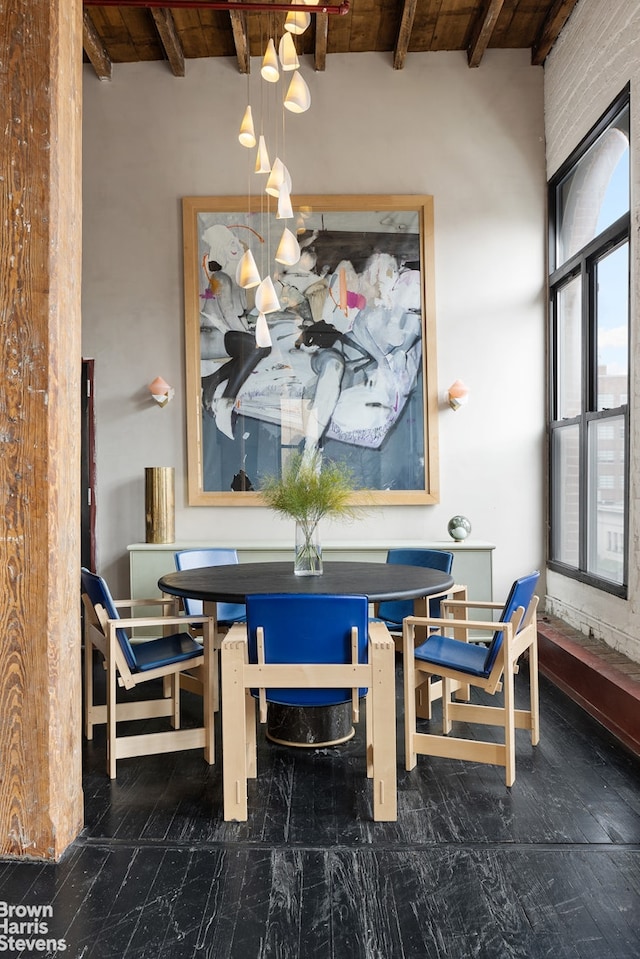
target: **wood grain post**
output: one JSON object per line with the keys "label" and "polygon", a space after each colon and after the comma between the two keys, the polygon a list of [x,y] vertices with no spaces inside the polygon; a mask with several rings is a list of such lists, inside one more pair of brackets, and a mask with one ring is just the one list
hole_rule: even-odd
{"label": "wood grain post", "polygon": [[147,467],[145,471],[145,519],[146,543],[175,543],[175,472],[173,467]]}
{"label": "wood grain post", "polygon": [[80,574],[80,376],[82,13],[82,0],[19,0],[3,5],[0,22],[0,117],[3,136],[0,142],[0,322],[2,329],[0,368],[0,856],[57,860],[82,828]]}

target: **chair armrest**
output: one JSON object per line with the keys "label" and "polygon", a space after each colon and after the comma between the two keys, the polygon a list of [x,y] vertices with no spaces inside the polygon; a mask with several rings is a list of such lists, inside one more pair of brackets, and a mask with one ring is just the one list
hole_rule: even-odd
{"label": "chair armrest", "polygon": [[385,623],[374,621],[369,621],[368,627],[369,641],[377,646],[391,646],[395,651],[395,643]]}
{"label": "chair armrest", "polygon": [[136,607],[157,605],[162,606],[171,606],[177,601],[178,597],[165,597],[161,598],[156,597],[152,598],[146,598],[128,599],[114,600],[114,606],[119,609],[124,608],[132,608]]}
{"label": "chair armrest", "polygon": [[[504,608],[504,604],[490,601],[480,601],[458,600],[453,599],[449,600],[445,600],[442,605],[446,605],[448,607],[459,609],[467,609],[471,608],[500,610]],[[455,586],[450,589],[455,589]]]}
{"label": "chair armrest", "polygon": [[174,625],[183,627],[186,623],[195,624],[203,624],[211,621],[211,617],[199,615],[200,616],[188,616],[136,617],[121,619],[108,619],[107,624],[116,628],[144,627],[151,626],[164,627]]}
{"label": "chair armrest", "polygon": [[242,642],[246,643],[248,640],[246,623],[234,623],[224,636],[221,643],[221,648],[232,643]]}
{"label": "chair armrest", "polygon": [[411,616],[404,620],[405,624],[412,626],[417,625],[433,627],[437,627],[442,631],[452,628],[471,629],[480,629],[492,633],[497,630],[504,631],[509,624],[508,622],[492,622],[463,619],[446,619],[434,617],[421,617]]}

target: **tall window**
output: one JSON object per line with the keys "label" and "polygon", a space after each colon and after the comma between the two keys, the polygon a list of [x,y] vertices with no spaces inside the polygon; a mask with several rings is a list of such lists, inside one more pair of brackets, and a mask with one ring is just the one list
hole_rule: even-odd
{"label": "tall window", "polygon": [[626,596],[628,539],[628,449],[629,443],[628,398],[630,269],[629,264],[630,213],[629,165],[629,93],[626,89],[550,182],[550,568],[622,596]]}

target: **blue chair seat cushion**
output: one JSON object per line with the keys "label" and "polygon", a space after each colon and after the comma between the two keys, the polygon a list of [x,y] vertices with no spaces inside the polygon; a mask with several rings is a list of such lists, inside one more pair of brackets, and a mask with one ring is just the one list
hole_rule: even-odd
{"label": "blue chair seat cushion", "polygon": [[479,677],[488,677],[491,667],[487,665],[488,651],[484,645],[469,643],[443,636],[436,632],[415,649],[415,658],[436,666],[441,666]]}
{"label": "blue chair seat cushion", "polygon": [[133,648],[136,662],[135,667],[137,671],[143,672],[171,664],[196,658],[203,655],[203,647],[187,633],[182,632],[135,644]]}

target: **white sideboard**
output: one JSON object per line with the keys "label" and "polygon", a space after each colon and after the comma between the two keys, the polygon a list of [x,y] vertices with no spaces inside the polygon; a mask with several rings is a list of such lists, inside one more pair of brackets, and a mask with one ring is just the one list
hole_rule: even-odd
{"label": "white sideboard", "polygon": [[[493,545],[485,542],[469,540],[461,542],[447,541],[394,542],[370,542],[366,544],[323,543],[323,560],[384,562],[388,548],[405,547],[416,547],[449,550],[454,553],[453,575],[456,583],[467,584],[469,597],[475,600],[489,600],[493,599],[492,564]],[[175,543],[161,544],[137,543],[128,546],[130,571],[131,598],[156,597],[160,595],[157,585],[158,579],[164,574],[175,571],[174,554],[177,550],[210,546],[236,548],[240,562],[255,562],[290,559],[293,566],[293,545],[276,545],[265,542],[259,543],[244,543],[180,541]]]}

